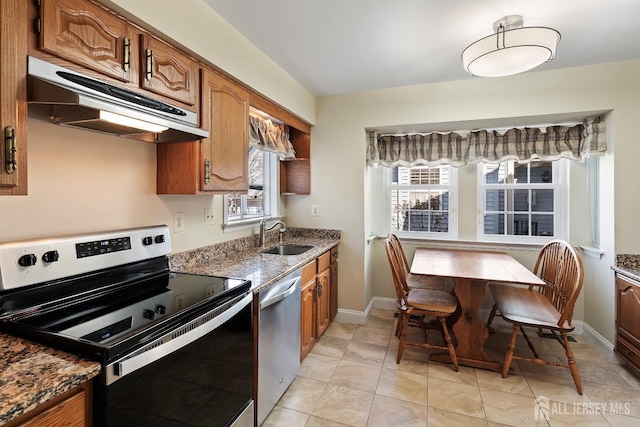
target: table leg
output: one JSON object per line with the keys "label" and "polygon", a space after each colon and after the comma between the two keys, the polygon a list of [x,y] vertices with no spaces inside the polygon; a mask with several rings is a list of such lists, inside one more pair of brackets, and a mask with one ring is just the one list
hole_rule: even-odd
{"label": "table leg", "polygon": [[[478,313],[486,292],[486,282],[460,278],[456,278],[454,289],[459,305],[461,313],[453,327],[453,332],[457,341],[456,354],[459,364],[501,372],[502,364],[491,359],[485,352],[483,347],[488,335],[488,330],[480,318]],[[450,361],[447,354],[432,354],[429,360],[440,361]]]}

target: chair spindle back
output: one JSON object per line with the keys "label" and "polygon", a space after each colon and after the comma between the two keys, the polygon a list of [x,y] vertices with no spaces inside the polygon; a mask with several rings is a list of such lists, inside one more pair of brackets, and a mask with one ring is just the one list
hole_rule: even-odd
{"label": "chair spindle back", "polygon": [[540,252],[534,268],[534,273],[544,280],[547,286],[541,286],[540,291],[545,297],[561,314],[558,324],[560,326],[567,322],[571,323],[575,304],[583,284],[584,274],[583,265],[581,259],[573,247],[565,241],[557,239],[546,244]]}

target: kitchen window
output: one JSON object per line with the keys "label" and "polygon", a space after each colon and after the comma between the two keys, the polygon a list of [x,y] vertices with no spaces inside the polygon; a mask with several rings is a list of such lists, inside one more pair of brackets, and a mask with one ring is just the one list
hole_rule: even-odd
{"label": "kitchen window", "polygon": [[225,195],[224,200],[224,218],[225,230],[229,225],[235,229],[240,225],[252,225],[265,218],[278,216],[277,201],[278,175],[278,159],[276,154],[250,146],[248,159],[249,189],[247,194]]}
{"label": "kitchen window", "polygon": [[533,161],[529,163],[519,163],[515,161],[507,161],[495,164],[481,163],[478,167],[480,188],[478,192],[480,217],[478,235],[479,240],[539,243],[545,242],[553,238],[565,238],[566,230],[564,217],[565,205],[563,184],[564,160],[556,161]]}
{"label": "kitchen window", "polygon": [[390,230],[400,236],[445,239],[455,239],[457,235],[455,216],[457,204],[456,199],[456,170],[449,166],[430,166],[398,167],[389,168]]}

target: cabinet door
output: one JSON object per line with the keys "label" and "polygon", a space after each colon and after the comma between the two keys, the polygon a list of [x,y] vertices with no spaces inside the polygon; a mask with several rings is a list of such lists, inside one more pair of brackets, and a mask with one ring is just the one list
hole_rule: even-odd
{"label": "cabinet door", "polygon": [[130,28],[126,23],[110,13],[84,0],[43,0],[41,8],[42,25],[40,35],[40,45],[41,49],[75,63],[89,68],[108,76],[127,82],[137,82],[137,63],[133,59],[133,51],[135,41],[131,39]]}
{"label": "cabinet door", "polygon": [[27,136],[26,68],[27,46],[27,3],[23,0],[1,0],[0,5],[0,129],[1,134],[0,155],[0,195],[22,195],[27,194]]}
{"label": "cabinet door", "polygon": [[328,268],[317,274],[317,281],[316,286],[318,287],[317,292],[316,311],[316,337],[318,338],[322,335],[329,325],[330,321],[330,269]]}
{"label": "cabinet door", "polygon": [[196,105],[198,71],[198,64],[176,49],[152,37],[141,35],[141,52],[140,50],[142,72],[140,77],[141,87],[156,93],[182,102],[188,105]]}
{"label": "cabinet door", "polygon": [[203,70],[202,87],[202,106],[201,111],[202,127],[210,131],[210,137],[201,141],[203,163],[201,187],[203,191],[232,192],[246,192],[248,188],[249,111],[249,95],[247,91],[231,81],[216,73],[209,70]]}
{"label": "cabinet door", "polygon": [[330,266],[330,320],[333,320],[337,314],[338,308],[338,272],[337,251],[336,253],[336,257],[334,262],[334,250],[331,251],[332,257],[332,262]]}
{"label": "cabinet door", "polygon": [[624,277],[616,276],[617,294],[617,333],[639,350],[640,350],[640,284]]}
{"label": "cabinet door", "polygon": [[315,277],[303,285],[301,299],[301,345],[300,358],[303,359],[312,348],[316,341],[315,312],[316,284],[316,280]]}

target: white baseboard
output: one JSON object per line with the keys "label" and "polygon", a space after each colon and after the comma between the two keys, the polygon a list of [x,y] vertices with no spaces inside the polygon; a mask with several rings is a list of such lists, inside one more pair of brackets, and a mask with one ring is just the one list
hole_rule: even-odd
{"label": "white baseboard", "polygon": [[602,350],[611,352],[613,354],[614,347],[613,343],[612,343],[607,340],[599,333],[587,324],[585,323],[583,326],[583,336],[589,341],[594,344],[600,345],[602,348]]}
{"label": "white baseboard", "polygon": [[392,310],[396,310],[396,299],[383,297],[373,297],[370,301],[365,311],[359,311],[343,309],[339,309],[334,320],[343,323],[348,323],[361,325],[365,325],[372,308],[376,308]]}
{"label": "white baseboard", "polygon": [[375,297],[371,300],[373,301],[373,307],[376,308],[390,310],[396,310],[397,308],[397,301],[395,298],[379,297]]}

